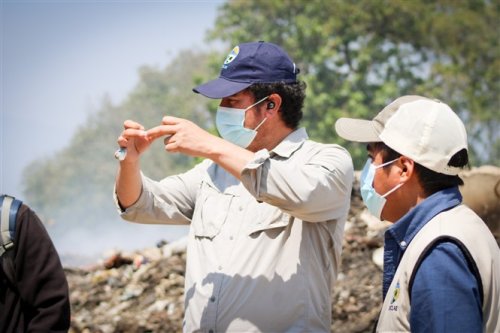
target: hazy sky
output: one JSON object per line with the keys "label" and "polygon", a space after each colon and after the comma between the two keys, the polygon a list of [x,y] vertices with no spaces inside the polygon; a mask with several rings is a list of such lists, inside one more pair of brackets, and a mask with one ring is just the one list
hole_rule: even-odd
{"label": "hazy sky", "polygon": [[[23,169],[34,160],[51,156],[68,145],[76,129],[84,124],[90,114],[98,110],[103,96],[107,94],[115,104],[119,104],[138,82],[138,67],[145,65],[162,68],[177,55],[181,49],[206,50],[211,46],[204,42],[205,32],[214,25],[217,8],[223,2],[214,0],[206,1],[82,1],[61,0],[43,1],[10,1],[0,0],[1,50],[0,74],[1,78],[0,111],[0,192],[13,195],[28,203],[23,196],[20,182]],[[105,256],[108,250],[133,250],[152,246],[161,239],[170,241],[186,233],[186,227],[147,226],[120,221],[117,213],[117,221],[109,225],[110,231],[97,233],[84,227],[74,228],[62,237],[52,238],[65,264],[74,264],[74,256]]]}
{"label": "hazy sky", "polygon": [[163,67],[182,49],[207,49],[204,39],[206,30],[213,26],[220,1],[22,1],[1,1],[1,57],[0,176],[0,192],[22,197],[20,178],[23,168],[31,161],[46,156],[50,156],[67,145],[75,130],[84,123],[88,116],[99,108],[103,94],[109,94],[114,103],[119,103],[131,90],[138,81],[137,69],[143,65]]}

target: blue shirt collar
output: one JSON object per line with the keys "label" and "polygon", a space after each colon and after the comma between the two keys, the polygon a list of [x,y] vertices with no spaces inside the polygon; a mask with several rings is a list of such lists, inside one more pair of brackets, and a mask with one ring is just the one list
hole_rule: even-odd
{"label": "blue shirt collar", "polygon": [[461,203],[462,197],[457,187],[453,187],[435,193],[425,199],[387,229],[385,233],[384,246],[384,269],[382,285],[384,299],[392,281],[402,255],[410,242],[422,227],[438,214],[443,211],[453,208]]}
{"label": "blue shirt collar", "polygon": [[421,228],[436,215],[443,211],[445,211],[458,205],[463,201],[457,185],[437,192],[428,197],[418,205],[413,208],[397,221],[392,226],[388,228],[386,235],[391,235],[399,245],[402,250],[405,250],[408,245]]}

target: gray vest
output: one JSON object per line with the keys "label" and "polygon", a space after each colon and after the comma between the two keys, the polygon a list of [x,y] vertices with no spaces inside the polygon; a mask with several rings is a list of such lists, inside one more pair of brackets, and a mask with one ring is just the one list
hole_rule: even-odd
{"label": "gray vest", "polygon": [[483,331],[488,333],[500,332],[499,318],[500,314],[500,251],[498,245],[491,232],[483,221],[467,206],[460,205],[452,209],[441,213],[428,222],[417,234],[406,249],[384,300],[376,331],[381,332],[407,332],[411,331],[409,320],[411,308],[409,292],[410,292],[415,267],[422,256],[433,242],[443,237],[454,239],[456,243],[463,244],[470,255],[469,260],[474,263],[477,268],[477,272],[481,278],[483,297],[482,309],[483,315]]}

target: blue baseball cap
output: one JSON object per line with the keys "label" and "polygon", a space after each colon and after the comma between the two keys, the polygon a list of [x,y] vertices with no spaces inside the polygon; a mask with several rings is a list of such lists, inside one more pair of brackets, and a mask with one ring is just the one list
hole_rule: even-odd
{"label": "blue baseball cap", "polygon": [[296,76],[299,72],[295,64],[284,50],[277,45],[262,41],[257,42],[242,43],[232,49],[226,58],[222,66],[220,74],[218,78],[193,88],[194,93],[199,93],[209,98],[219,99],[233,95],[247,88],[255,83],[272,83],[276,82],[293,83],[297,82]]}

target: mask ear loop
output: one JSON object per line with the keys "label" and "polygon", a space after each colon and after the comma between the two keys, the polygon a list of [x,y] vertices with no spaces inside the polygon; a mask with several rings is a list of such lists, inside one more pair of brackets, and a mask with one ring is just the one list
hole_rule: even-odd
{"label": "mask ear loop", "polygon": [[244,109],[245,113],[247,111],[256,105],[262,102],[268,98],[270,97],[268,96],[267,96],[263,98],[251,105]]}
{"label": "mask ear loop", "polygon": [[394,162],[399,159],[399,158],[399,157],[392,160],[376,166],[375,167],[374,165],[375,169],[381,168]]}
{"label": "mask ear loop", "polygon": [[[392,189],[388,191],[388,192],[383,195],[381,195],[382,198],[386,198],[389,195],[394,192],[402,186],[404,185],[404,183],[400,183]],[[399,157],[394,159],[390,161],[389,161],[377,166],[375,166],[376,169],[381,168],[394,162],[399,159]]]}
{"label": "mask ear loop", "polygon": [[400,183],[392,189],[388,191],[388,192],[383,195],[381,195],[382,198],[386,198],[389,195],[394,192],[402,186],[404,185],[404,183]]}
{"label": "mask ear loop", "polygon": [[[268,98],[269,98],[269,95],[263,98],[251,105],[244,110],[246,114],[246,110],[247,111],[256,105],[257,105],[262,102]],[[260,126],[267,120],[267,117],[265,117],[256,127],[254,130],[255,131],[257,131]]]}
{"label": "mask ear loop", "polygon": [[255,131],[257,131],[261,126],[268,118],[266,116],[257,126],[254,130]]}

